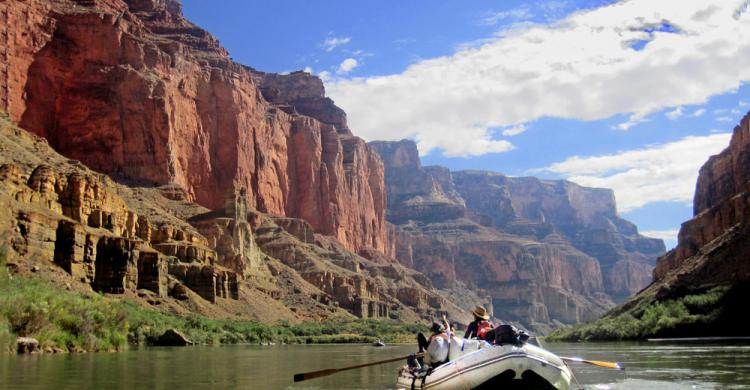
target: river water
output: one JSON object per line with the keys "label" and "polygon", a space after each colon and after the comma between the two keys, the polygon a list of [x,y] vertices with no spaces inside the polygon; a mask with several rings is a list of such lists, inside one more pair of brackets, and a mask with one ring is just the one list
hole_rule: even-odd
{"label": "river water", "polygon": [[[294,384],[291,379],[295,373],[346,366],[406,355],[414,350],[413,346],[400,345],[377,348],[365,345],[292,345],[288,346],[236,346],[136,349],[120,353],[102,353],[22,356],[0,356],[0,389],[163,389],[168,390],[205,389],[393,389],[398,367],[404,363],[398,362],[344,372]],[[578,364],[573,366],[576,379],[585,389],[750,389],[750,345],[626,343],[546,343],[546,348],[562,356],[579,356],[587,359],[618,361],[626,366],[625,372]]]}

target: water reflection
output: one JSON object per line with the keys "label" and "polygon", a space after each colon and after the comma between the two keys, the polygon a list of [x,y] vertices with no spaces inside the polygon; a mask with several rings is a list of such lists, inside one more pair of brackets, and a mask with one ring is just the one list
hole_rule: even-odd
{"label": "water reflection", "polygon": [[[227,388],[238,389],[386,389],[394,387],[396,370],[402,363],[398,362],[344,372],[331,376],[293,384],[292,376],[296,373],[369,362],[407,354],[413,351],[413,346],[392,346],[377,348],[364,345],[327,345],[323,346],[274,346],[270,347],[246,346],[171,348],[148,348],[119,353],[20,356],[0,356],[0,389],[163,389],[167,390]],[[750,389],[750,345],[718,345],[631,343],[607,343],[585,344],[547,343],[547,348],[561,355],[583,357],[595,360],[615,360],[625,364],[627,371],[616,371],[584,365],[574,365],[576,379],[588,389]]]}

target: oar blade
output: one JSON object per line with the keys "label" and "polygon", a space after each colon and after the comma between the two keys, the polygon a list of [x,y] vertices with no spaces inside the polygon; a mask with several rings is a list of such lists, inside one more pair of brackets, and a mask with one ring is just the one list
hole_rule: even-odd
{"label": "oar blade", "polygon": [[625,368],[620,365],[620,364],[616,362],[612,362],[602,361],[591,360],[590,363],[601,367],[616,369],[621,370]]}
{"label": "oar blade", "polygon": [[605,368],[624,370],[623,366],[616,362],[612,362],[593,360],[588,360],[578,357],[559,357],[565,361],[579,363],[583,363],[597,366]]}
{"label": "oar blade", "polygon": [[335,373],[339,371],[338,369],[328,369],[324,370],[316,371],[312,372],[295,374],[293,378],[294,382],[298,382],[311,379],[327,376]]}

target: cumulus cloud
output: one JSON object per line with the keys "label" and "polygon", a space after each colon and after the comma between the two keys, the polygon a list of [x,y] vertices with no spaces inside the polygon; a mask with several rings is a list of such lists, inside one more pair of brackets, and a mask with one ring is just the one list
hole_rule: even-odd
{"label": "cumulus cloud", "polygon": [[585,186],[610,188],[614,190],[618,207],[623,213],[653,202],[665,201],[691,203],[699,169],[708,157],[721,151],[728,145],[732,133],[720,133],[706,136],[693,136],[669,143],[607,155],[584,157],[575,156],[549,166],[542,170],[559,174],[569,180]]}
{"label": "cumulus cloud", "polygon": [[706,113],[706,109],[700,108],[702,109],[697,109],[697,110],[693,112],[692,116],[695,117],[699,117]]}
{"label": "cumulus cloud", "polygon": [[335,48],[348,43],[351,41],[351,37],[328,37],[323,41],[322,45],[324,49],[328,52],[332,52]]}
{"label": "cumulus cloud", "polygon": [[[608,118],[617,114],[632,115],[632,119],[620,127],[623,131],[649,115],[669,107],[702,104],[711,96],[739,88],[741,80],[750,80],[750,39],[739,39],[748,28],[748,12],[743,11],[744,0],[726,0],[709,4],[701,0],[630,0],[576,13],[553,23],[506,30],[477,47],[468,47],[449,56],[427,59],[413,64],[400,74],[336,80],[326,84],[329,94],[347,113],[352,130],[365,138],[395,140],[410,137],[418,140],[420,152],[424,154],[434,149],[442,149],[447,156],[475,155],[509,149],[507,142],[491,130],[533,121],[543,117],[552,117],[590,121]],[[637,51],[633,46],[644,40],[648,43]],[[474,136],[477,141],[469,148],[465,141]]]}
{"label": "cumulus cloud", "polygon": [[354,58],[346,58],[346,59],[342,61],[337,70],[337,74],[344,74],[348,73],[358,66],[359,64],[358,60]]}

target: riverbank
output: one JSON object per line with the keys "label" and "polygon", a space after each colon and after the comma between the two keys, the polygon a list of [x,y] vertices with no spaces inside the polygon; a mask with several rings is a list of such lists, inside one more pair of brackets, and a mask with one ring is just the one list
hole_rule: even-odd
{"label": "riverbank", "polygon": [[743,335],[748,332],[741,327],[742,322],[731,316],[735,308],[742,306],[748,290],[747,286],[739,285],[735,286],[718,286],[708,289],[701,293],[688,294],[670,299],[659,300],[654,296],[640,296],[607,313],[599,319],[588,323],[557,329],[545,338],[551,341],[576,341],[645,340],[651,338],[677,338],[707,336],[732,336]]}
{"label": "riverbank", "polygon": [[108,297],[92,292],[72,292],[52,285],[42,280],[10,274],[6,271],[4,259],[0,258],[0,351],[14,351],[16,337],[23,336],[37,339],[42,350],[53,350],[71,352],[96,351],[116,351],[127,349],[129,345],[151,345],[168,329],[178,330],[196,344],[210,345],[221,344],[250,344],[273,343],[300,344],[355,343],[370,343],[377,339],[387,342],[412,342],[417,331],[426,331],[426,326],[379,320],[326,321],[311,323],[283,323],[267,324],[251,321],[211,319],[200,315],[178,316],[145,307],[126,299]]}

